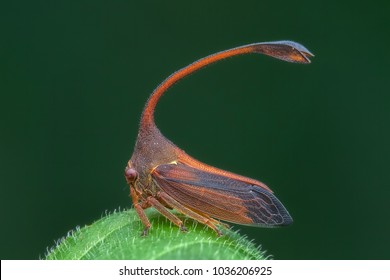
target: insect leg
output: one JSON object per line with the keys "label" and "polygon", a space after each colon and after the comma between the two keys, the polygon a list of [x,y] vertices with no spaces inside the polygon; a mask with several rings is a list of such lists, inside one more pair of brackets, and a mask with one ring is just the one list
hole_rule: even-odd
{"label": "insect leg", "polygon": [[153,197],[151,196],[147,198],[147,200],[150,204],[153,207],[159,212],[173,223],[179,227],[181,231],[185,231],[184,232],[188,231],[186,227],[184,226],[182,221],[176,216],[166,209],[164,205],[156,199]]}
{"label": "insect leg", "polygon": [[142,205],[145,207],[141,207],[140,203],[139,205],[139,200],[138,196],[135,191],[131,186],[130,188],[130,192],[134,207],[140,219],[144,226],[145,226],[142,234],[140,235],[145,236],[146,236],[151,226],[150,222],[145,213],[143,209],[148,208],[146,205]]}
{"label": "insect leg", "polygon": [[164,192],[159,192],[157,195],[161,200],[183,214],[201,223],[206,225],[212,229],[220,236],[222,235],[222,232],[218,229],[216,225],[220,224],[219,223],[218,221],[210,218],[207,218],[182,205],[167,194]]}

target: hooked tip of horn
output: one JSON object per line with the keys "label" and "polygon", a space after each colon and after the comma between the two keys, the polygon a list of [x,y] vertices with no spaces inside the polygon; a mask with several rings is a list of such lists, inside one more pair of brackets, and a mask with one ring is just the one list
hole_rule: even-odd
{"label": "hooked tip of horn", "polygon": [[253,44],[254,50],[253,52],[260,53],[267,55],[289,62],[302,63],[304,64],[311,63],[310,58],[315,56],[307,48],[300,44],[292,41],[275,41],[271,42],[268,42]]}

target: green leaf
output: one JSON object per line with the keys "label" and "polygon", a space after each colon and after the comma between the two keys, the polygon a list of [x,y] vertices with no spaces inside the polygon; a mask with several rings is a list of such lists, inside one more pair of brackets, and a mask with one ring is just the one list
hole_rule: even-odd
{"label": "green leaf", "polygon": [[[233,259],[266,259],[265,254],[246,238],[231,230],[223,229],[224,236],[219,237],[211,229],[190,219],[185,221],[188,232],[181,232],[178,227],[172,224],[153,209],[147,209],[147,214],[152,224],[149,234],[145,237],[140,237],[143,227],[135,211],[131,209],[123,212],[115,212],[104,217],[89,226],[71,231],[66,237],[60,240],[54,248],[47,254],[46,259],[51,260],[62,260],[66,259],[75,260],[88,259],[92,260],[113,259],[153,260],[168,259]],[[185,219],[185,217],[178,215],[181,219]]]}

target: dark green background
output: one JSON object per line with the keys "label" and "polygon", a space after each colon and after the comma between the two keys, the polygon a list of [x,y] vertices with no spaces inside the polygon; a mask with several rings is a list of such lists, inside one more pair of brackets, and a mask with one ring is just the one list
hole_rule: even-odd
{"label": "dark green background", "polygon": [[208,54],[247,43],[286,39],[295,40],[303,44],[316,55],[311,65],[290,64],[262,56],[251,55],[220,62],[180,82],[162,100],[157,109],[156,120],[163,133],[185,151],[201,161],[263,181],[271,187],[289,210],[295,221],[291,227],[279,229],[237,227],[278,259],[389,259],[390,221],[389,217],[390,173],[389,6],[383,1],[306,1],[142,1],[122,1],[16,1],[0,4],[0,151],[1,259],[32,259],[43,257],[47,247],[75,226],[89,224],[100,217],[104,212],[132,206],[123,175],[124,168],[132,152],[140,115],[147,97],[157,84],[174,71]]}

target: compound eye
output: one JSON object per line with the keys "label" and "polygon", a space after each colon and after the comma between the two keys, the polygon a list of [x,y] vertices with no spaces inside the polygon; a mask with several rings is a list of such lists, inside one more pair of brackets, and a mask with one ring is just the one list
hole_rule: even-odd
{"label": "compound eye", "polygon": [[131,168],[127,167],[125,171],[125,176],[129,181],[133,181],[137,178],[138,174],[138,172],[133,168]]}

